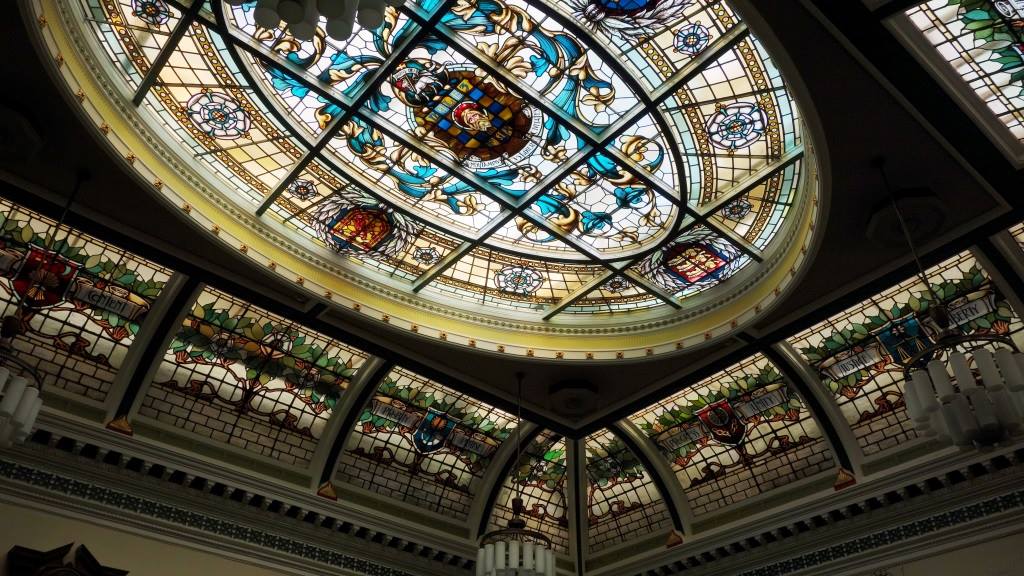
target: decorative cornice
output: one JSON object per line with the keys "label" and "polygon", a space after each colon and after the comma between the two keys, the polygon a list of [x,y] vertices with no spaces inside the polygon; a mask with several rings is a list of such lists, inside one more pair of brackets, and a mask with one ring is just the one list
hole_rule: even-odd
{"label": "decorative cornice", "polygon": [[264,530],[254,528],[207,514],[163,503],[154,499],[124,493],[114,489],[8,461],[0,460],[0,478],[46,490],[58,494],[63,498],[74,498],[117,510],[121,513],[139,516],[173,524],[188,530],[196,530],[216,536],[227,538],[264,549],[294,556],[329,567],[367,576],[419,576],[410,573],[351,556],[335,550]]}

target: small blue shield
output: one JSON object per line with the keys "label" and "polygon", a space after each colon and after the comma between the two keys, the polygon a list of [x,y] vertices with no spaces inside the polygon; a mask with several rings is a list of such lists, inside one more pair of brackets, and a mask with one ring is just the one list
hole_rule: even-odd
{"label": "small blue shield", "polygon": [[894,322],[882,330],[878,335],[878,339],[894,362],[900,364],[906,364],[912,357],[926,349],[931,343],[927,335],[923,330],[921,325],[915,317],[910,317],[905,320]]}
{"label": "small blue shield", "polygon": [[423,454],[428,454],[439,450],[445,443],[458,422],[445,414],[429,408],[427,413],[419,424],[414,434],[414,445],[417,451]]}

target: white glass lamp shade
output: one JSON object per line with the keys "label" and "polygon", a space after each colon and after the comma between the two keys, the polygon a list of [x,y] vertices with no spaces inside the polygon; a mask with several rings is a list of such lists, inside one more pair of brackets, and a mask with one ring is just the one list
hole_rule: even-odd
{"label": "white glass lamp shade", "polygon": [[10,378],[10,374],[9,370],[5,367],[0,367],[0,394],[2,394]]}
{"label": "white glass lamp shade", "polygon": [[535,560],[535,552],[534,550],[536,547],[534,543],[525,543],[523,547],[523,557],[522,568],[531,570],[534,568]]}
{"label": "white glass lamp shade", "polygon": [[305,15],[305,5],[299,0],[280,0],[277,7],[277,12],[281,20],[292,26],[301,21]]}
{"label": "white glass lamp shade", "polygon": [[28,381],[19,375],[11,378],[2,401],[0,401],[0,418],[9,418],[13,416],[28,386]]}
{"label": "white glass lamp shade", "polygon": [[42,398],[36,398],[33,403],[26,420],[16,427],[14,434],[14,442],[24,442],[32,431],[42,406]]}

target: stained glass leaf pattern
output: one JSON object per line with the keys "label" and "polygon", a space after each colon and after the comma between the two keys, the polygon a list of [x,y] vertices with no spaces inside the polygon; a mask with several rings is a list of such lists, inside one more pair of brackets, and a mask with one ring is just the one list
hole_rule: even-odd
{"label": "stained glass leaf pattern", "polygon": [[798,394],[790,388],[776,366],[761,355],[756,355],[711,376],[694,385],[631,416],[630,420],[655,442],[669,461],[685,491],[696,514],[705,514],[831,468],[833,464],[832,457],[816,423]]}
{"label": "stained glass leaf pattern", "polygon": [[160,294],[172,272],[164,267],[66,226],[57,229],[55,221],[4,199],[0,199],[0,300],[3,316],[14,314],[22,306],[22,333],[11,344],[39,373],[47,390],[59,389],[93,405],[104,401],[118,371],[153,302]]}
{"label": "stained glass leaf pattern", "polygon": [[[321,24],[311,41],[299,41],[283,26],[269,31],[254,24],[254,2],[218,6],[223,15],[200,13],[192,22],[164,0],[77,0],[93,31],[130,90],[138,87],[161,48],[173,50],[143,100],[176,143],[224,190],[258,213],[284,222],[293,234],[339,253],[337,261],[414,288],[460,306],[493,305],[543,317],[669,310],[642,282],[629,291],[602,290],[588,282],[616,260],[628,267],[668,245],[686,226],[687,212],[728,191],[749,174],[800,145],[799,116],[774,65],[755,38],[748,35],[678,90],[648,102],[650,89],[674,83],[689,62],[742,25],[726,2],[672,0],[620,10],[574,1],[553,7],[523,0],[425,1],[389,10],[377,30],[358,27],[347,41],[330,39]],[[724,209],[710,218],[756,248],[766,249],[787,220],[788,208],[801,200],[799,171],[768,179],[749,199],[751,216],[729,221]],[[668,269],[649,270],[656,284],[682,300],[700,291],[663,285]],[[166,41],[177,26],[186,32],[175,46]],[[738,270],[755,260],[733,257],[729,266]],[[701,290],[726,281],[724,276],[706,279]],[[227,28],[213,24],[222,16]]]}
{"label": "stained glass leaf pattern", "polygon": [[982,102],[990,114],[1006,127],[1017,141],[1024,142],[1024,5],[1018,0],[934,0],[909,9],[906,14],[910,21],[922,34],[927,43],[933,46],[941,60],[945,60]]}
{"label": "stained glass leaf pattern", "polygon": [[479,481],[495,452],[515,428],[514,418],[508,414],[401,367],[396,367],[380,383],[373,398],[362,410],[356,426],[343,453],[336,475],[338,481],[389,496],[456,519],[464,519],[478,488]]}
{"label": "stained glass leaf pattern", "polygon": [[936,330],[926,314],[938,296],[949,308],[956,329],[963,334],[995,334],[1016,336],[1021,327],[1020,320],[970,252],[964,252],[928,270],[930,288],[915,276],[787,340],[819,371],[822,382],[836,397],[843,412],[866,453],[873,453],[898,446],[917,436],[907,416],[903,398],[904,362],[931,342]]}
{"label": "stained glass leaf pattern", "polygon": [[593,553],[647,534],[670,529],[672,522],[667,508],[649,472],[636,455],[617,437],[609,430],[605,429],[588,437],[585,443],[588,486],[589,549]]}
{"label": "stained glass leaf pattern", "polygon": [[363,352],[207,286],[171,341],[140,410],[140,415],[219,443],[226,443],[290,465],[307,465],[330,415],[366,356]]}
{"label": "stained glass leaf pattern", "polygon": [[512,517],[511,500],[521,495],[526,510],[525,519],[529,528],[540,531],[551,539],[556,553],[568,554],[569,525],[570,521],[566,497],[566,446],[564,438],[545,429],[528,445],[524,447],[524,454],[518,466],[514,466],[510,475],[504,480],[495,503],[489,523],[489,530],[504,528]]}

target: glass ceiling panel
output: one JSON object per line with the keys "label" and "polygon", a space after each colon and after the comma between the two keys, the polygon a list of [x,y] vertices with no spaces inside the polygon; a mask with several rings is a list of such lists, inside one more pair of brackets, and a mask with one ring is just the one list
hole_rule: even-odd
{"label": "glass ceiling panel", "polygon": [[572,305],[566,308],[564,312],[572,314],[613,314],[647,309],[659,306],[663,303],[661,299],[643,290],[627,278],[622,276],[615,276],[607,281]]}
{"label": "glass ceiling panel", "polygon": [[180,20],[181,12],[161,0],[153,1],[131,0],[79,0],[86,18],[106,52],[130,87],[137,88],[162,48],[166,45],[171,33]]}
{"label": "glass ceiling panel", "polygon": [[684,232],[663,248],[645,257],[630,269],[679,298],[684,298],[699,293],[728,279],[749,261],[749,257],[729,241],[703,225],[696,225]]}
{"label": "glass ceiling panel", "polygon": [[169,126],[174,126],[173,134],[193,155],[216,174],[224,184],[240,192],[244,198],[254,203],[267,196],[288,173],[289,169],[304,153],[303,145],[271,114],[248,84],[229,55],[220,35],[194,22],[177,45],[159,75],[157,82],[147,94],[144,103]]}
{"label": "glass ceiling panel", "polygon": [[513,416],[441,385],[401,367],[396,367],[385,378],[369,403],[365,406],[340,460],[336,475],[338,480],[436,512],[457,520],[465,519],[479,487],[480,480],[494,453],[516,428]]}
{"label": "glass ceiling panel", "polygon": [[160,364],[140,410],[141,415],[220,444],[226,444],[291,465],[307,467],[333,409],[366,356],[363,352],[207,286],[174,337]]}
{"label": "glass ceiling panel", "polygon": [[589,524],[589,551],[593,553],[649,534],[672,529],[672,521],[667,508],[649,473],[637,457],[609,429],[604,429],[586,438],[586,453],[588,485],[587,499]]}
{"label": "glass ceiling panel", "polygon": [[[648,99],[739,21],[726,2],[668,0],[624,8],[576,0],[550,6],[524,0],[470,0],[448,4],[439,24],[426,31],[418,24],[444,3],[431,0],[388,10],[384,25],[375,30],[358,28],[349,40],[335,42],[319,28],[313,41],[297,42],[284,26],[264,31],[254,24],[252,1],[233,7],[220,2],[228,37],[221,37],[214,20],[201,13],[176,47],[143,102],[187,154],[216,178],[215,187],[257,208],[276,190],[268,214],[373,271],[412,280],[466,240],[474,248],[426,289],[439,297],[518,310],[540,310],[553,305],[604,269],[601,261],[618,261],[682,298],[717,282],[678,282],[648,262],[683,225],[675,194],[695,208],[734,188],[748,174],[783,155],[799,143],[798,117],[777,71],[757,40],[747,37],[660,103]],[[78,0],[91,19],[109,23],[88,23],[130,88],[136,87],[179,16],[172,8],[166,21],[128,23],[139,6],[161,13],[165,0]],[[747,195],[751,213],[738,220],[712,215],[713,225],[731,229],[755,247],[766,248],[784,221],[802,175],[796,170]],[[661,306],[662,300],[636,290],[619,296],[598,288],[568,308],[574,315],[641,310]],[[381,213],[357,215],[375,223],[376,238],[339,238],[330,231],[352,211],[352,195],[373,196]],[[754,261],[731,251],[722,277]],[[311,147],[315,156],[293,182],[286,179]],[[516,288],[506,289],[508,265],[520,265]],[[616,150],[586,158],[595,145]]]}
{"label": "glass ceiling panel", "polygon": [[551,305],[556,304],[564,297],[577,290],[588,281],[606,270],[600,265],[551,262],[520,257],[484,248],[475,248],[444,273],[423,292],[436,292],[483,305],[523,311],[540,311]]}
{"label": "glass ceiling panel", "polygon": [[617,52],[621,61],[641,72],[637,76],[648,89],[659,88],[694,57],[708,48],[711,44],[740,21],[726,2],[714,0],[670,0],[655,2],[633,2],[634,8],[621,8],[625,3],[617,2],[612,12],[612,3],[590,2],[586,0],[570,0],[554,4],[561,11],[610,42],[612,51]]}
{"label": "glass ceiling panel", "polygon": [[[822,383],[835,395],[841,409],[867,455],[905,444],[917,436],[906,413],[904,401],[903,361],[930,343],[935,330],[926,313],[933,298],[921,280],[915,276],[792,337],[788,340],[819,373]],[[932,289],[948,306],[959,331],[965,334],[1011,334],[1019,346],[1024,343],[1020,336],[1021,322],[1008,303],[968,250],[928,270]]]}
{"label": "glass ceiling panel", "polygon": [[[325,88],[329,87],[343,100],[350,98],[367,85],[371,77],[384,64],[394,45],[417,33],[420,28],[406,16],[395,13],[377,30],[364,29],[356,23],[348,40],[338,41],[326,35],[322,28],[313,40],[301,41],[292,36],[284,23],[276,30],[266,30],[256,26],[253,13],[254,2],[230,8],[229,24],[242,36],[249,37],[305,73],[301,75],[307,82],[313,81]],[[277,67],[261,67],[279,92],[294,97],[301,97],[309,92],[303,82],[297,81],[297,74],[284,72]],[[318,116],[326,115],[330,110],[323,110]]]}
{"label": "glass ceiling panel", "polygon": [[762,250],[768,245],[780,228],[789,211],[799,178],[800,162],[795,162],[757,186],[749,192],[730,201],[712,216],[712,220],[723,227],[733,230],[736,234]]}
{"label": "glass ceiling panel", "polygon": [[817,425],[800,397],[787,383],[774,365],[761,355],[757,354],[631,416],[630,420],[654,440],[671,464],[684,488],[695,514],[704,514],[834,467],[833,459]]}
{"label": "glass ceiling panel", "polygon": [[675,224],[680,212],[673,203],[641,182],[603,154],[598,154],[587,163],[560,182],[552,191],[543,195],[531,205],[531,210],[565,233],[574,235],[606,257],[613,258],[619,253],[641,249],[664,239],[666,234]]}
{"label": "glass ceiling panel", "polygon": [[922,33],[926,39],[986,106],[991,114],[1007,127],[1018,141],[1024,142],[1024,4],[1019,0],[934,0],[910,9],[906,13],[910,20]]}
{"label": "glass ceiling panel", "polygon": [[691,205],[701,206],[711,201],[723,190],[727,190],[753,172],[797,146],[801,141],[799,116],[777,70],[759,42],[749,36],[707,67],[704,71],[671,96],[666,103],[666,110],[684,148],[684,158],[687,164],[687,193]]}
{"label": "glass ceiling panel", "polygon": [[171,271],[133,254],[67,227],[56,231],[56,222],[7,200],[0,201],[0,316],[15,314],[20,302],[23,307],[23,333],[13,339],[12,345],[22,358],[38,371],[46,390],[58,389],[96,404],[103,402],[148,311],[171,275]]}
{"label": "glass ceiling panel", "polygon": [[512,498],[522,496],[526,510],[524,516],[528,528],[539,531],[551,539],[555,552],[568,555],[569,525],[570,521],[566,496],[566,447],[564,438],[545,429],[524,449],[520,463],[504,481],[494,505],[488,525],[488,531],[507,527],[507,523],[512,517]]}
{"label": "glass ceiling panel", "polygon": [[500,213],[501,207],[497,202],[470,184],[457,178],[430,160],[359,119],[346,124],[341,134],[328,144],[329,158],[347,173],[360,175],[363,182],[371,182],[374,192],[409,210],[416,210],[429,220],[446,225],[452,232],[476,238],[481,230]]}
{"label": "glass ceiling panel", "polygon": [[571,116],[582,120],[591,132],[599,132],[603,126],[608,126],[637,104],[638,100],[616,71],[597,54],[589,44],[545,14],[545,7],[516,0],[506,0],[502,3],[470,1],[458,3],[453,10],[442,18],[441,23],[522,83],[541,95],[549,105],[562,109]]}

